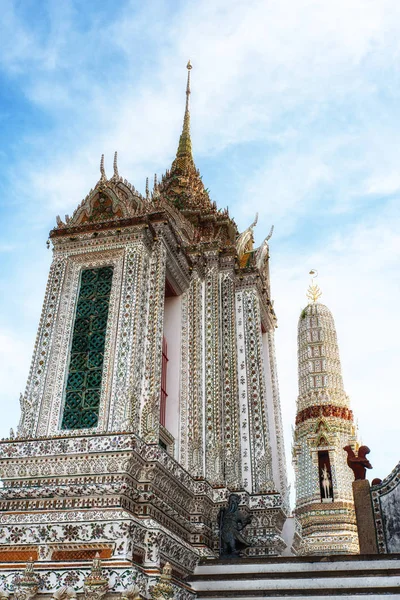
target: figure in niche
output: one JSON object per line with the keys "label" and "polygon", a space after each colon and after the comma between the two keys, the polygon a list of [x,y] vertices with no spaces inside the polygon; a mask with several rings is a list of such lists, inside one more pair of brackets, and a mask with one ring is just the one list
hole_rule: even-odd
{"label": "figure in niche", "polygon": [[326,463],[325,463],[321,471],[321,481],[323,493],[323,499],[333,499],[332,489],[331,476],[328,470]]}
{"label": "figure in niche", "polygon": [[237,494],[230,494],[227,508],[221,508],[218,518],[220,533],[220,556],[230,558],[240,555],[242,551],[251,545],[243,536],[241,532],[251,522],[252,517],[245,514],[238,509],[240,499]]}

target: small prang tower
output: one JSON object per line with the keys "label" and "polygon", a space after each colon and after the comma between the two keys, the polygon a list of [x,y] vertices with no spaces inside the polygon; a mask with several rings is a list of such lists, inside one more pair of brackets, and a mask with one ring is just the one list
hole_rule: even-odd
{"label": "small prang tower", "polygon": [[356,431],[348,397],[344,391],[337,338],[333,316],[326,306],[318,302],[321,292],[313,280],[307,295],[310,301],[301,313],[298,326],[298,367],[299,391],[293,449],[293,459],[296,481],[296,515],[302,527],[302,540],[294,549],[300,554],[345,554],[359,552],[352,492],[352,474],[346,463],[345,445],[357,446]]}

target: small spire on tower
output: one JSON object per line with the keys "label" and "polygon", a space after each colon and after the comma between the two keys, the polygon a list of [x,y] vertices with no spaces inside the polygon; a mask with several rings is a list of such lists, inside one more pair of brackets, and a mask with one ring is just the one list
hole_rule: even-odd
{"label": "small spire on tower", "polygon": [[314,281],[317,276],[318,276],[318,272],[314,269],[312,269],[309,273],[312,277],[311,283],[310,284],[306,295],[309,300],[315,303],[322,295],[322,293],[318,285]]}
{"label": "small spire on tower", "polygon": [[115,151],[113,164],[114,176],[114,177],[118,179],[119,177],[118,167],[117,158],[117,151]]}
{"label": "small spire on tower", "polygon": [[190,134],[190,96],[191,92],[190,85],[190,79],[192,66],[190,60],[187,62],[188,77],[187,75],[186,98],[185,112],[184,116],[182,132],[180,138],[176,157],[173,166],[182,169],[186,166],[188,160],[193,163],[191,139]]}
{"label": "small spire on tower", "polygon": [[101,176],[100,180],[103,182],[107,180],[107,177],[105,172],[104,163],[104,154],[101,155],[100,166],[100,170]]}

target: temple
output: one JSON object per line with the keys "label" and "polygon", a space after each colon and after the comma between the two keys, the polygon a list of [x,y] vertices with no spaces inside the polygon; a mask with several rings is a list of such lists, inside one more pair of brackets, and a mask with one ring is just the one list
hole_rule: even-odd
{"label": "temple", "polygon": [[[142,195],[119,173],[116,153],[110,178],[101,157],[100,178],[71,216],[57,217],[57,224],[50,234],[53,256],[27,386],[21,398],[21,417],[16,436],[0,442],[0,472],[4,486],[0,493],[0,577],[3,588],[26,600],[34,595],[67,597],[71,588],[91,599],[129,590],[144,597],[172,581],[178,597],[192,597],[184,581],[201,558],[218,556],[217,514],[233,490],[240,495],[241,510],[253,516],[248,531],[250,557],[280,556],[290,543],[284,531],[289,505],[274,340],[276,318],[271,299],[269,271],[269,235],[260,247],[254,248],[253,232],[257,219],[241,234],[227,210],[220,210],[212,200],[193,161],[190,131],[190,62],[188,72],[183,126],[175,159],[163,177]],[[345,505],[348,496],[341,497],[333,479],[333,494]],[[28,562],[25,572],[16,578],[23,561]],[[323,429],[326,440],[333,434]],[[336,465],[332,452],[330,469]]]}
{"label": "temple", "polygon": [[[296,501],[295,514],[301,525],[302,531],[301,541],[294,546],[297,554],[353,554],[359,551],[352,487],[353,474],[346,464],[347,456],[344,450],[345,445],[358,448],[357,434],[349,399],[344,390],[336,331],[333,317],[329,309],[319,302],[321,292],[313,277],[308,293],[309,303],[301,312],[298,325],[298,366],[299,392],[293,444],[293,462],[296,480]],[[315,276],[316,271],[310,273]]]}

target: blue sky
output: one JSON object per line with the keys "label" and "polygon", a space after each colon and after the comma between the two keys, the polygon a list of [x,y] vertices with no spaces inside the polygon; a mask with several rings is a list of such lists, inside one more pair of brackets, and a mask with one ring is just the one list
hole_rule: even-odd
{"label": "blue sky", "polygon": [[270,243],[273,296],[278,317],[277,346],[281,396],[289,458],[297,392],[297,319],[305,300],[309,269],[318,268],[323,301],[333,310],[338,332],[345,385],[360,427],[361,440],[371,447],[372,476],[386,476],[398,461],[399,397],[396,375],[400,362],[399,290],[400,226],[400,67],[400,3],[396,0],[293,0],[101,1],[0,0],[2,17],[0,25],[0,219],[3,227],[0,242],[0,378],[4,411],[0,426],[3,436],[19,421],[18,395],[25,387],[51,256],[44,244],[58,214],[70,214],[99,178],[99,155],[106,154],[106,169],[111,173],[113,151],[119,150],[119,172],[143,192],[146,176],[160,175],[173,161],[182,122],[187,59],[192,60],[192,136],[195,159],[213,199],[222,207],[228,205],[241,230],[260,212],[255,240],[261,241],[274,223],[275,231]]}

